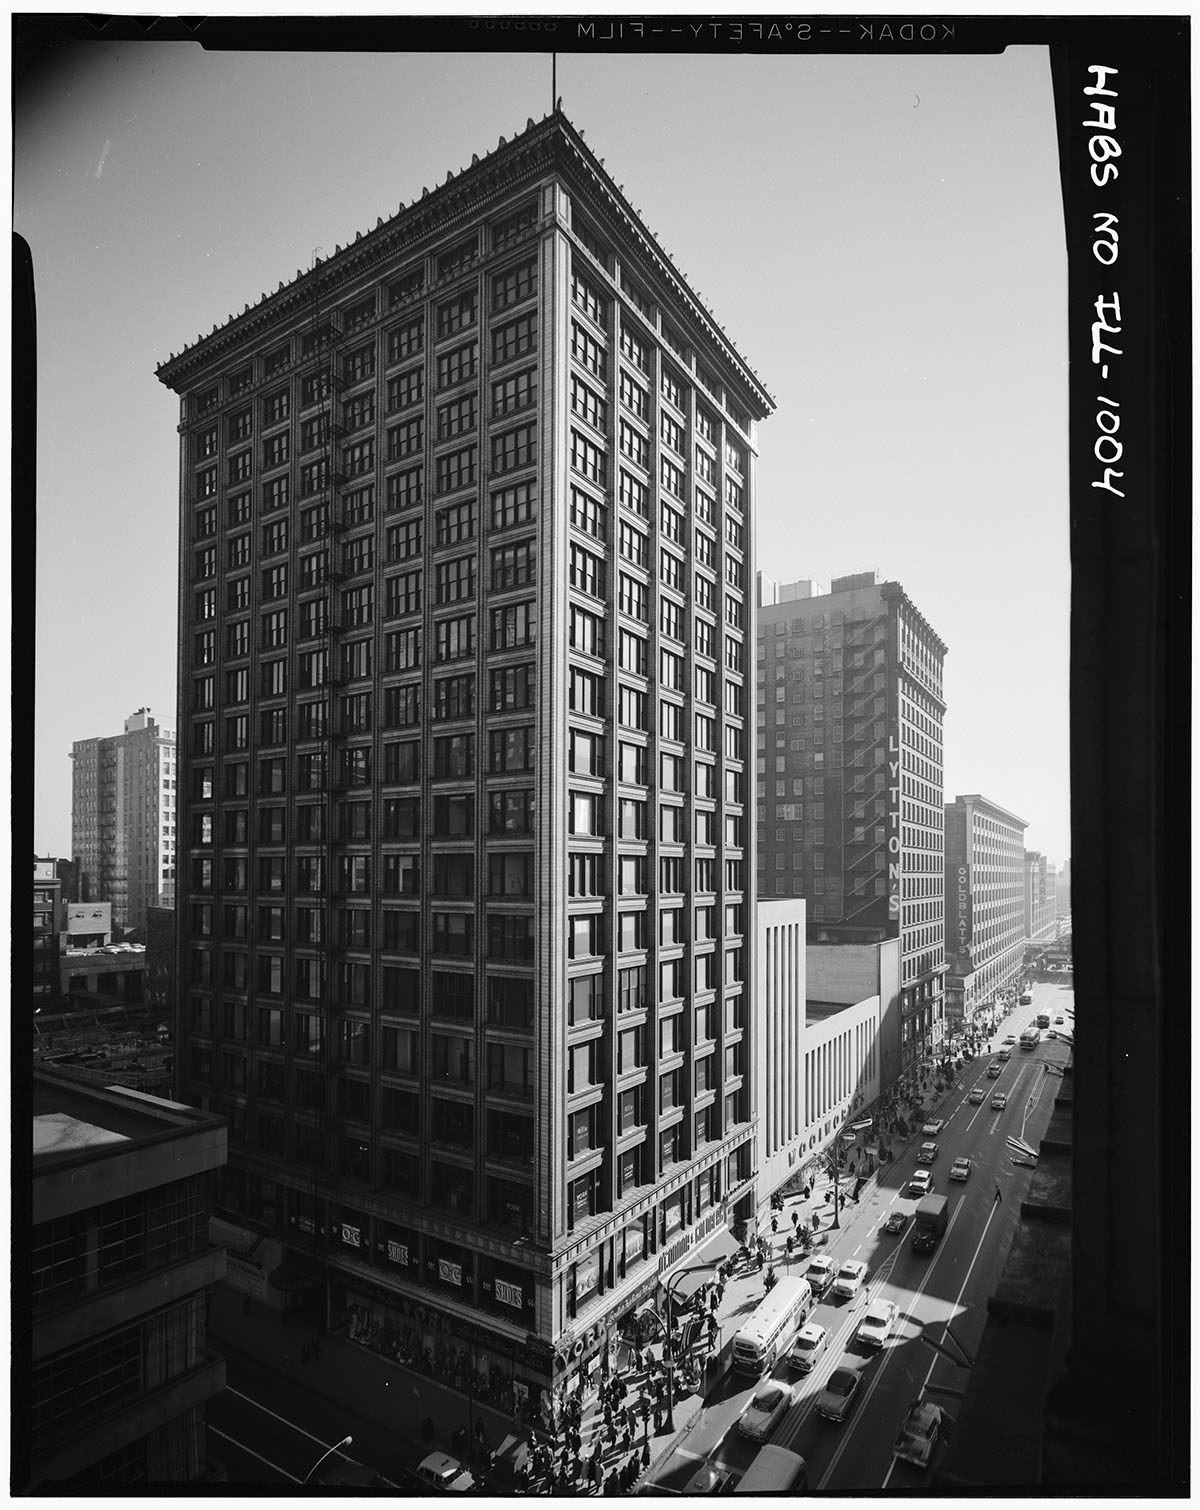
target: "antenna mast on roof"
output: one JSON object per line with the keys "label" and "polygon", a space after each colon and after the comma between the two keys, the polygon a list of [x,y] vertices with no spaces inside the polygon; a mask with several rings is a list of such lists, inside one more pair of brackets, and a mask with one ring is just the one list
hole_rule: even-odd
{"label": "antenna mast on roof", "polygon": [[557,108],[556,73],[556,52],[552,52],[552,114]]}

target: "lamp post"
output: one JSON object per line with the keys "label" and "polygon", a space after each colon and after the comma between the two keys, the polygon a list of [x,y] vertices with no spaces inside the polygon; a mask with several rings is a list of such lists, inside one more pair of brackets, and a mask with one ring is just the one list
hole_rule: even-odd
{"label": "lamp post", "polygon": [[326,1450],[309,1471],[301,1483],[306,1484],[310,1481],[317,1470],[329,1457],[352,1445],[353,1439],[351,1435],[347,1435],[342,1440]]}

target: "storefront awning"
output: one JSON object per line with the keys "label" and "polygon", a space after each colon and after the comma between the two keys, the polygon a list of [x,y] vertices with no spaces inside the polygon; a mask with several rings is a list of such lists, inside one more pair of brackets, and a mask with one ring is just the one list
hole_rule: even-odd
{"label": "storefront awning", "polygon": [[675,1306],[687,1301],[705,1284],[712,1280],[716,1267],[726,1259],[739,1251],[739,1245],[729,1228],[723,1226],[671,1269],[660,1276],[660,1285],[666,1288],[669,1284],[672,1301]]}

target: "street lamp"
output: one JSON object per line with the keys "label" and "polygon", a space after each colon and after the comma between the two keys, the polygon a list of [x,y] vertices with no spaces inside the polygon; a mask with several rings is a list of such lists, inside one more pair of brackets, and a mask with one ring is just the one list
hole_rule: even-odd
{"label": "street lamp", "polygon": [[312,1478],[317,1469],[331,1456],[352,1445],[353,1439],[351,1435],[347,1435],[339,1442],[325,1451],[302,1480],[302,1484],[307,1484]]}

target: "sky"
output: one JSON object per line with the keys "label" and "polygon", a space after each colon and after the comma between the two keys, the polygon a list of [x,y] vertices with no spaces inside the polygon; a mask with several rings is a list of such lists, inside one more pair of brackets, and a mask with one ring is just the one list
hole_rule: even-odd
{"label": "sky", "polygon": [[[778,403],[758,432],[757,563],[780,581],[872,570],[901,584],[946,646],[945,794],[981,793],[1028,822],[1024,842],[1060,865],[1069,857],[1068,544],[1066,265],[1050,71],[1045,48],[1016,46],[993,56],[558,56],[556,85],[565,111]],[[548,53],[207,53],[192,43],[93,44],[64,58],[17,107],[14,123],[14,224],[33,252],[38,320],[37,568],[34,841],[38,855],[69,856],[72,743],[118,732],[140,706],[174,721],[178,502],[178,399],[155,379],[156,365],[326,255],[550,110],[551,66]]]}

